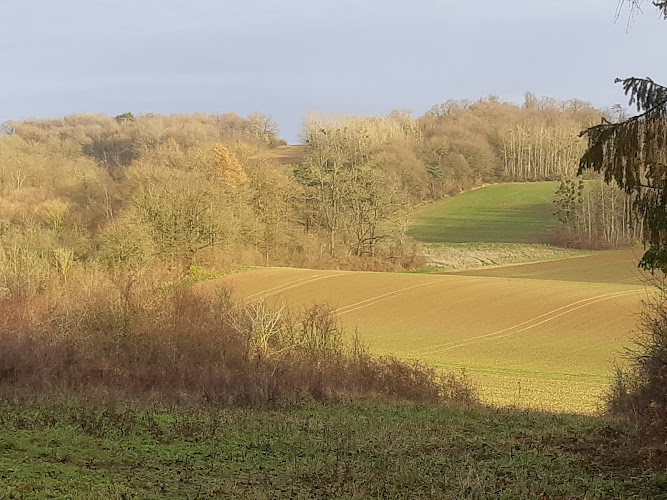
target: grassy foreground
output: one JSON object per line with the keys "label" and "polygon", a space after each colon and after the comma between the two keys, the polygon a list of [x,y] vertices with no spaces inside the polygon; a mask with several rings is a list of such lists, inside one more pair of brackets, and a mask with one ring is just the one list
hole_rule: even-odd
{"label": "grassy foreground", "polygon": [[119,407],[69,403],[0,403],[0,498],[213,498],[224,497],[273,498],[337,497],[342,498],[536,498],[667,498],[667,476],[645,470],[639,455],[626,451],[633,438],[632,429],[619,421],[588,417],[547,414],[476,407],[447,407],[410,404],[342,403],[332,405],[310,404],[293,408],[220,410],[207,407],[135,410]]}

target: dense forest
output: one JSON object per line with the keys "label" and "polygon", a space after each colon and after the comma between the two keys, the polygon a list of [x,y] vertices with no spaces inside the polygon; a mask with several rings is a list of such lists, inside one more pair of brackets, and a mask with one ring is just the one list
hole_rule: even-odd
{"label": "dense forest", "polygon": [[[585,144],[577,132],[614,114],[600,111],[579,100],[560,101],[528,95],[521,106],[491,97],[474,101],[450,101],[437,106],[418,119],[397,111],[384,118],[309,116],[304,123],[302,156],[291,163],[278,161],[286,146],[273,119],[258,112],[245,118],[232,113],[215,115],[72,115],[59,119],[32,119],[4,124],[0,147],[0,285],[17,295],[27,295],[44,289],[52,279],[66,280],[79,267],[113,270],[134,270],[157,264],[181,272],[198,266],[218,270],[261,264],[368,269],[408,268],[420,264],[418,248],[405,236],[412,207],[491,182],[574,179]],[[581,215],[591,203],[581,190],[561,198],[559,213],[570,242],[592,241],[594,233],[614,245],[627,234],[629,203],[618,190],[613,191],[609,207],[620,219],[606,210],[601,216]],[[612,220],[612,230],[599,221]]]}

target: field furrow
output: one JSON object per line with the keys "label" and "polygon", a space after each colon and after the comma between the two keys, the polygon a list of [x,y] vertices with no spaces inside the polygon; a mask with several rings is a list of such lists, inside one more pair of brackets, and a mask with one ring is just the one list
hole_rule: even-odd
{"label": "field furrow", "polygon": [[480,383],[482,395],[487,402],[565,411],[595,411],[612,373],[612,363],[620,358],[635,325],[642,298],[646,297],[646,288],[637,284],[586,282],[530,278],[520,278],[456,274],[430,275],[309,270],[285,268],[254,269],[203,286],[208,289],[222,283],[232,286],[238,296],[253,300],[265,299],[275,303],[286,303],[299,307],[325,302],[336,308],[340,319],[350,332],[356,329],[374,353],[425,362],[445,369],[464,370]]}

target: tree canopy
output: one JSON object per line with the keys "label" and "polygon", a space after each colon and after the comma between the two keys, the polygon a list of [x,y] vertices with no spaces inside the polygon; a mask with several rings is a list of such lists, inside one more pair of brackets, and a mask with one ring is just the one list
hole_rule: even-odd
{"label": "tree canopy", "polygon": [[[602,123],[592,127],[582,133],[588,137],[588,148],[581,160],[580,171],[588,169],[603,173],[607,181],[614,181],[628,193],[634,196],[636,209],[644,226],[644,241],[650,246],[640,262],[641,267],[648,270],[661,270],[667,273],[667,88],[648,78],[632,78],[616,79],[623,87],[631,106],[636,106],[637,115],[614,124],[604,119]],[[653,3],[667,20],[667,0]],[[633,11],[642,7],[643,0],[629,0]]]}

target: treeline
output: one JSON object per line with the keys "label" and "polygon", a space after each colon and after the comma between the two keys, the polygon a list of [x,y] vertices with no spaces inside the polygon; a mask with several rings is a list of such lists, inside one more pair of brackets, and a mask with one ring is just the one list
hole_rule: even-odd
{"label": "treeline", "polygon": [[239,142],[255,145],[273,147],[286,144],[279,136],[279,127],[272,118],[261,113],[254,113],[245,118],[233,113],[214,115],[199,113],[192,115],[166,115],[149,114],[136,117],[130,112],[114,117],[98,114],[69,115],[60,119],[30,119],[20,122],[9,122],[4,125],[5,133],[9,135],[15,134],[31,143],[45,143],[62,142],[79,147],[84,155],[94,159],[114,176],[122,175],[122,170],[147,152],[160,146],[170,139],[182,147],[189,148],[201,143],[221,142]]}
{"label": "treeline", "polygon": [[312,117],[307,121],[304,134],[309,160],[317,164],[316,156],[324,154],[323,144],[328,143],[337,155],[348,154],[350,165],[365,164],[383,172],[386,177],[399,184],[413,203],[420,203],[455,194],[481,184],[493,182],[553,180],[576,175],[579,161],[586,145],[579,132],[612,112],[597,110],[589,104],[578,100],[560,101],[548,98],[539,99],[528,93],[523,105],[504,102],[493,96],[475,101],[450,101],[434,107],[416,121],[407,113],[397,111],[384,118],[332,118]]}
{"label": "treeline", "polygon": [[493,96],[477,101],[451,101],[435,107],[419,120],[424,130],[426,153],[425,160],[430,172],[443,180],[441,189],[447,191],[466,188],[472,183],[489,182],[554,180],[575,175],[586,144],[579,136],[580,131],[606,116],[610,112],[597,110],[588,103],[576,99],[564,101],[548,98],[539,98],[527,92],[523,106],[501,101]]}
{"label": "treeline", "polygon": [[[243,264],[291,261],[305,265],[306,246],[311,244],[298,230],[299,187],[289,170],[271,162],[262,143],[230,141],[221,133],[215,136],[194,133],[203,122],[197,117],[146,117],[141,121],[119,123],[106,117],[83,116],[48,124],[38,123],[11,124],[15,133],[0,140],[0,283],[14,294],[27,295],[43,290],[53,278],[68,279],[77,267],[100,267],[116,272],[166,264],[172,268],[187,269],[195,264],[222,268]],[[138,141],[150,131],[154,141]]]}
{"label": "treeline", "polygon": [[575,132],[600,118],[600,112],[580,101],[563,102],[527,96],[523,107],[491,97],[473,102],[451,101],[436,107],[416,120],[407,113],[395,112],[384,118],[308,117],[304,129],[304,159],[295,165],[281,165],[275,158],[285,144],[273,119],[258,112],[245,118],[235,114],[209,115],[72,115],[59,119],[32,119],[4,124],[0,145],[0,285],[16,293],[27,294],[43,289],[54,276],[67,280],[78,266],[100,266],[109,270],[136,269],[159,263],[181,270],[199,266],[222,269],[240,265],[266,264],[367,269],[398,269],[421,264],[418,251],[406,236],[412,207],[489,182],[553,179],[574,173],[581,141]]}
{"label": "treeline", "polygon": [[600,178],[584,179],[578,177],[562,180],[554,198],[555,214],[561,224],[561,242],[570,246],[590,248],[607,248],[642,240],[643,225],[635,205],[634,197],[619,189],[615,182],[608,184]]}

